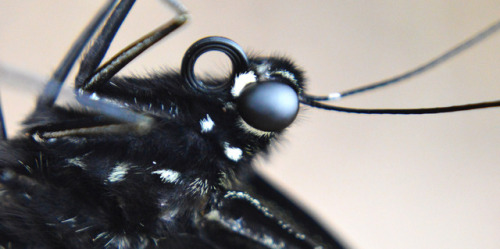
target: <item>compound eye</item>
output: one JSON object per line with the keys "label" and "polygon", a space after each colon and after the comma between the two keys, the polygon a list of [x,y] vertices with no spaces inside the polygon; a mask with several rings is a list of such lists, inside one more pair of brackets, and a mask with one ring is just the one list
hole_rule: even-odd
{"label": "compound eye", "polygon": [[299,107],[299,100],[296,91],[288,85],[280,82],[268,81],[270,82],[256,83],[250,84],[245,87],[240,94],[237,100],[238,111],[245,122],[258,130],[267,131],[280,131],[289,126],[295,119],[297,115]]}

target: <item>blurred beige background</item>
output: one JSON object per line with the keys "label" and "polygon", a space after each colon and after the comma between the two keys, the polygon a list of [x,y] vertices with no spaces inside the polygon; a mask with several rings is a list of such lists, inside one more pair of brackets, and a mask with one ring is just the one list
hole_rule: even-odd
{"label": "blurred beige background", "polygon": [[[288,131],[284,140],[268,160],[259,161],[259,168],[284,189],[298,199],[351,246],[357,248],[500,248],[500,109],[495,109],[427,116],[377,116],[336,113],[306,108],[301,114],[300,121]],[[322,93],[344,90],[400,73],[432,58],[500,18],[500,0],[456,1],[429,0],[425,1],[221,1],[184,1],[193,17],[189,25],[165,40],[128,66],[124,73],[142,74],[169,66],[178,69],[185,49],[195,40],[208,35],[220,35],[232,38],[249,51],[290,56],[307,71],[310,93]],[[0,2],[0,62],[46,77],[51,73],[71,43],[103,1],[32,0],[28,1],[5,0]],[[435,70],[399,86],[347,99],[340,105],[356,107],[421,107],[458,104],[498,99],[500,95],[500,33]],[[112,47],[113,53],[173,15],[164,7],[157,0],[137,2]],[[12,82],[13,87],[2,86],[2,99],[10,136],[16,132],[16,124],[30,110],[34,97],[25,93],[25,87]]]}

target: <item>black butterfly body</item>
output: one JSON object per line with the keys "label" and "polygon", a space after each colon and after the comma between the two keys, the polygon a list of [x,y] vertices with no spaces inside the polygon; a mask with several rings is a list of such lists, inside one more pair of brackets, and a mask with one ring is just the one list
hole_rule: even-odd
{"label": "black butterfly body", "polygon": [[[214,92],[210,95],[199,94],[186,87],[184,79],[174,71],[142,78],[114,78],[91,93],[91,98],[104,100],[143,114],[152,119],[150,127],[145,131],[131,129],[127,132],[93,133],[93,128],[113,127],[121,122],[102,114],[77,108],[55,107],[36,110],[25,122],[26,129],[21,137],[1,143],[1,164],[0,245],[6,248],[232,248],[238,246],[245,248],[331,248],[335,242],[331,237],[321,238],[327,234],[316,224],[306,230],[299,226],[301,222],[314,222],[291,203],[288,210],[278,198],[284,198],[260,177],[251,166],[252,159],[258,154],[265,153],[274,140],[278,139],[280,132],[265,132],[256,130],[245,124],[238,112],[233,88]],[[244,75],[287,83],[299,91],[303,90],[303,74],[284,58],[255,58],[250,60],[250,68],[259,68],[260,72],[252,69]],[[215,80],[213,84],[224,84],[232,78]],[[321,230],[323,234],[307,234],[315,230]]]}
{"label": "black butterfly body", "polygon": [[[177,14],[173,19],[136,41],[105,63],[101,62],[122,22],[134,4],[134,0],[109,0],[77,40],[38,98],[35,110],[24,122],[24,130],[15,138],[0,140],[0,248],[167,248],[171,249],[200,248],[214,249],[225,248],[327,249],[344,248],[338,239],[253,169],[253,161],[257,156],[266,154],[299,113],[299,103],[323,109],[354,113],[383,114],[429,114],[500,106],[500,101],[495,101],[456,106],[415,109],[356,109],[329,105],[324,102],[391,84],[421,73],[445,61],[500,29],[500,22],[420,67],[384,81],[327,96],[306,95],[303,72],[288,59],[281,57],[248,57],[238,44],[224,37],[207,37],[193,44],[185,54],[180,71],[169,70],[140,77],[119,77],[118,72],[138,55],[188,21],[187,10],[175,0],[167,1]],[[194,64],[203,53],[216,50],[230,57],[234,69],[226,77],[198,79],[194,72]],[[88,49],[83,55],[75,82],[75,96],[80,105],[62,106],[54,105],[69,71],[88,43]]]}

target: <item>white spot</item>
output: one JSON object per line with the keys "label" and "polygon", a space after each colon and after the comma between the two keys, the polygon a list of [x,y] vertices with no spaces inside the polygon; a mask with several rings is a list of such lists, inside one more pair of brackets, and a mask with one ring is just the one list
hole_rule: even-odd
{"label": "white spot", "polygon": [[86,164],[83,162],[81,157],[76,157],[74,158],[66,159],[66,162],[71,165],[74,166],[80,167],[80,168],[84,169],[86,168]]}
{"label": "white spot", "polygon": [[96,101],[100,99],[100,98],[95,92],[91,94],[89,98],[92,100],[95,100]]}
{"label": "white spot", "polygon": [[206,133],[211,131],[215,125],[215,124],[209,115],[207,113],[206,118],[200,120],[201,132],[202,133]]}
{"label": "white spot", "polygon": [[216,221],[221,220],[221,216],[219,212],[220,211],[214,210],[212,210],[203,217],[206,218],[208,220]]}
{"label": "white spot", "polygon": [[37,132],[33,134],[32,137],[36,142],[41,143],[45,142],[45,140],[40,136],[41,135]]}
{"label": "white spot", "polygon": [[249,71],[239,75],[235,78],[235,83],[232,89],[231,88],[231,93],[234,97],[238,97],[245,86],[251,83],[253,83],[257,81],[256,76],[254,72],[253,71]]}
{"label": "white spot", "polygon": [[117,164],[115,168],[114,167],[108,178],[108,181],[111,182],[117,182],[122,181],[125,177],[129,169],[129,165],[124,163],[120,164]]}
{"label": "white spot", "polygon": [[181,175],[179,172],[169,169],[163,169],[161,170],[153,171],[152,174],[158,174],[163,182],[166,183],[175,183]]}
{"label": "white spot", "polygon": [[152,164],[155,165],[158,163],[156,161],[152,161]]}
{"label": "white spot", "polygon": [[229,143],[225,142],[224,145],[224,152],[227,157],[228,158],[233,161],[237,162],[238,161],[242,158],[243,153],[241,149],[236,147],[231,147]]}
{"label": "white spot", "polygon": [[336,92],[328,94],[328,101],[340,99],[342,97],[341,93]]}

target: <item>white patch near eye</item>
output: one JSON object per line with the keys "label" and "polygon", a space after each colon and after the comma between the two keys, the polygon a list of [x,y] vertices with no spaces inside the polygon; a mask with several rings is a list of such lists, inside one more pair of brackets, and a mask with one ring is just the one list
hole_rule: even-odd
{"label": "white patch near eye", "polygon": [[169,169],[163,169],[161,170],[153,171],[152,174],[158,174],[163,182],[166,183],[174,183],[178,180],[181,175],[179,172]]}
{"label": "white patch near eye", "polygon": [[209,115],[207,113],[206,118],[205,118],[201,120],[200,119],[201,133],[206,133],[212,131],[213,127],[215,126],[215,124]]}
{"label": "white patch near eye", "polygon": [[231,147],[229,143],[225,142],[224,145],[224,152],[227,157],[228,158],[233,161],[238,162],[242,157],[243,153],[241,149],[236,147]]}
{"label": "white patch near eye", "polygon": [[118,163],[115,168],[114,168],[108,177],[108,181],[111,182],[118,182],[124,180],[125,177],[129,169],[129,165],[125,163]]}
{"label": "white patch near eye", "polygon": [[253,71],[249,71],[242,74],[239,74],[235,79],[235,83],[232,89],[231,88],[231,93],[234,97],[238,97],[245,86],[251,83],[252,83],[256,82],[257,78],[254,72]]}

